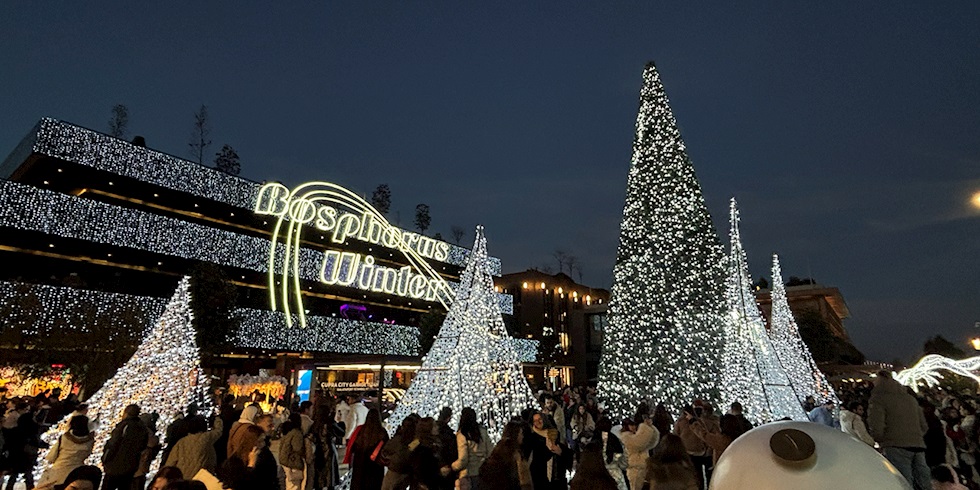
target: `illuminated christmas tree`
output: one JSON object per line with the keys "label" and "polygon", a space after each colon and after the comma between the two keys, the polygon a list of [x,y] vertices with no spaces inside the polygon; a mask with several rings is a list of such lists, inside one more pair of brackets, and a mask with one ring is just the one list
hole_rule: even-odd
{"label": "illuminated christmas tree", "polygon": [[816,364],[808,348],[802,339],[787,301],[785,288],[782,278],[778,256],[773,254],[771,298],[771,324],[769,333],[779,358],[793,382],[798,400],[802,404],[807,396],[813,396],[818,404],[830,400],[839,406],[839,401],[832,387]]}
{"label": "illuminated christmas tree", "polygon": [[724,307],[723,252],[702,195],[700,187],[655,66],[651,62],[645,69],[623,217],[599,375],[600,396],[610,413],[616,417],[632,415],[638,401],[649,398],[664,403],[675,415],[695,398],[717,401]]}
{"label": "illuminated christmas tree", "polygon": [[730,205],[730,252],[728,258],[728,274],[726,282],[726,296],[729,308],[725,326],[725,344],[723,352],[722,387],[722,397],[725,407],[734,402],[740,402],[743,406],[746,416],[756,423],[763,423],[787,417],[798,420],[807,420],[790,379],[781,362],[765,327],[765,322],[757,305],[751,284],[745,252],[740,239],[739,216],[736,201],[732,199]]}
{"label": "illuminated christmas tree", "polygon": [[455,426],[462,408],[469,406],[476,411],[481,422],[486,425],[492,438],[497,441],[506,422],[526,408],[538,407],[524,377],[518,355],[504,326],[497,297],[487,263],[486,240],[481,226],[476,229],[476,241],[463,273],[455,299],[439,332],[417,375],[387,422],[390,431],[394,431],[404,418],[411,413],[435,417],[444,405],[453,408],[453,419],[450,425]]}
{"label": "illuminated christmas tree", "polygon": [[[179,416],[190,402],[207,403],[207,379],[200,367],[200,359],[195,339],[190,302],[189,278],[185,277],[179,283],[176,291],[156,323],[148,332],[132,357],[86,402],[89,407],[88,418],[100,420],[101,428],[97,432],[93,454],[87,459],[86,464],[101,466],[102,451],[113,429],[122,418],[123,409],[130,404],[140,405],[142,414],[156,412],[161,416],[156,426],[160,432]],[[67,416],[62,422],[48,430],[42,437],[51,444],[68,429],[69,420]],[[40,474],[49,464],[42,453],[36,473]]]}

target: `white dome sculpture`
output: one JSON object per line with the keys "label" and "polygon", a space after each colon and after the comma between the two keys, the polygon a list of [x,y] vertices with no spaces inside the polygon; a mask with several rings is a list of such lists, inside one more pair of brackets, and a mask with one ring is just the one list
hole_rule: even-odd
{"label": "white dome sculpture", "polygon": [[751,489],[756,490],[811,490],[846,489],[908,490],[912,488],[898,471],[875,450],[845,433],[816,423],[786,421],[762,425],[742,435],[728,447],[715,467],[710,486],[711,490]]}

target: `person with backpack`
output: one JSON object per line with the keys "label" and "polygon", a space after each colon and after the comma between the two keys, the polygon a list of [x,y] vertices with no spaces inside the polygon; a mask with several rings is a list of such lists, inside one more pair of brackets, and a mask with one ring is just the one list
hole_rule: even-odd
{"label": "person with backpack", "polygon": [[417,425],[420,419],[419,414],[411,413],[404,419],[394,435],[382,448],[381,457],[383,461],[387,463],[388,470],[385,475],[382,483],[381,490],[405,490],[410,485],[412,472],[411,461],[411,452],[408,445],[414,440]]}
{"label": "person with backpack", "polygon": [[148,446],[149,432],[139,417],[141,408],[137,405],[132,404],[125,407],[123,414],[123,420],[118,423],[104,447],[102,461],[105,474],[101,490],[129,490],[138,467],[143,450]]}

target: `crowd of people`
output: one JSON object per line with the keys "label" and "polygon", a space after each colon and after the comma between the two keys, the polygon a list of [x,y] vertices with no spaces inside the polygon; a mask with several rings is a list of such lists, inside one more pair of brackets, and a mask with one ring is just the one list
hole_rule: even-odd
{"label": "crowd of people", "polygon": [[[631,417],[613,421],[598,402],[593,387],[571,387],[555,392],[539,392],[540,407],[528,409],[498,429],[503,435],[495,445],[475,408],[463,407],[453,428],[454,412],[447,406],[435,417],[407,416],[390,438],[376,399],[357,395],[339,399],[323,392],[286,410],[278,405],[268,414],[252,400],[226,396],[212,404],[217,409],[206,415],[193,403],[160,434],[157,413],[142,413],[138,405],[127,406],[116,426],[104,429],[88,416],[88,408],[74,397],[62,398],[57,390],[34,397],[4,400],[0,436],[0,476],[6,477],[5,490],[23,480],[28,490],[155,490],[186,489],[283,490],[333,490],[341,485],[342,470],[349,471],[349,488],[369,490],[578,489],[607,490],[706,489],[714,467],[731,442],[753,427],[736,402],[723,415],[705,400],[692,400],[675,419],[663,404],[641,401]],[[845,406],[808,401],[803,405],[812,422],[838,428],[881,452],[917,489],[980,489],[980,469],[977,457],[980,439],[976,418],[979,399],[934,388],[914,393],[882,371],[872,382],[849,385],[837,391]],[[102,450],[101,468],[85,464],[95,448],[95,433],[101,430],[112,430]],[[48,445],[39,435],[68,416],[68,429]],[[47,464],[37,483],[32,478],[44,448]],[[159,458],[159,470],[151,464]]]}

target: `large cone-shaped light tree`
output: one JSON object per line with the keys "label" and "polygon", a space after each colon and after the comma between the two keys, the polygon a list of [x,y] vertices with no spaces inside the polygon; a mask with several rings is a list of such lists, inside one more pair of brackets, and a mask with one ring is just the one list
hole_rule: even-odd
{"label": "large cone-shaped light tree", "polygon": [[624,209],[601,359],[598,386],[601,398],[613,417],[631,416],[638,401],[650,398],[663,403],[675,414],[697,397],[717,401],[724,312],[723,252],[702,195],[701,189],[671,110],[656,68],[651,62],[645,67]]}
{"label": "large cone-shaped light tree", "polygon": [[801,337],[796,323],[788,304],[785,287],[782,278],[778,255],[774,254],[772,268],[771,309],[771,320],[769,333],[777,353],[793,383],[798,400],[802,404],[808,396],[813,396],[818,404],[827,401],[833,401],[836,405],[840,403],[832,387],[825,376],[818,368],[808,348]]}
{"label": "large cone-shaped light tree", "polygon": [[766,331],[765,322],[757,305],[751,284],[746,255],[740,238],[739,217],[736,201],[732,199],[730,203],[730,251],[727,264],[726,296],[729,309],[725,326],[724,367],[722,371],[722,398],[726,406],[734,402],[740,402],[745,410],[745,415],[756,423],[763,423],[787,417],[798,420],[807,420],[790,379],[781,362],[770,338]]}
{"label": "large cone-shaped light tree", "polygon": [[417,375],[387,422],[390,431],[394,431],[406,416],[413,412],[423,416],[437,416],[442,407],[451,407],[454,415],[450,425],[455,426],[462,408],[471,407],[477,412],[479,420],[486,425],[492,438],[498,440],[505,424],[524,409],[538,406],[524,377],[518,354],[504,325],[492,278],[488,271],[486,241],[482,227],[477,227],[475,243],[462,275],[455,299]]}
{"label": "large cone-shaped light tree", "polygon": [[[175,293],[154,326],[149,329],[133,356],[86,402],[89,407],[88,418],[100,420],[100,428],[97,432],[93,452],[85,464],[101,466],[102,451],[113,429],[122,418],[123,409],[130,404],[139,404],[142,413],[157,413],[160,417],[156,426],[160,431],[182,414],[190,402],[207,403],[207,378],[200,368],[200,359],[192,321],[191,298],[189,278],[185,277],[179,283]],[[68,429],[69,420],[67,416],[61,423],[49,429],[42,437],[51,444]],[[36,473],[40,474],[48,464],[42,453]]]}

